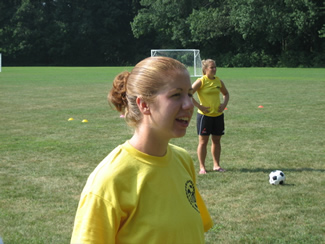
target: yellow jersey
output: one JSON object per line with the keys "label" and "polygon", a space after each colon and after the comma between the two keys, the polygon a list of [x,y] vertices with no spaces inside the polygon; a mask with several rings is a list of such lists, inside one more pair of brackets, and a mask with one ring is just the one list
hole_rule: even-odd
{"label": "yellow jersey", "polygon": [[125,244],[152,243],[196,243],[204,243],[204,232],[212,227],[212,220],[204,203],[196,187],[196,180],[194,166],[190,155],[182,148],[169,144],[166,155],[162,157],[148,155],[137,150],[127,142],[113,150],[97,167],[89,177],[81,196],[75,219],[71,242],[75,244],[84,243],[121,243]]}
{"label": "yellow jersey", "polygon": [[218,111],[220,104],[220,90],[222,86],[221,80],[217,77],[215,76],[213,80],[210,79],[205,75],[198,79],[202,80],[201,81],[201,85],[197,92],[200,104],[206,107],[210,107],[210,109],[209,113],[204,113],[200,110],[198,108],[198,113],[208,116],[213,117],[221,116],[222,112],[218,112]]}

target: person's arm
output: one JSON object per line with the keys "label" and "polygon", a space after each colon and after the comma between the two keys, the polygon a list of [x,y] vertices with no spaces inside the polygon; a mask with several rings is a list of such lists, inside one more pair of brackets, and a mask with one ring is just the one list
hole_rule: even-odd
{"label": "person's arm", "polygon": [[219,112],[223,112],[227,105],[229,100],[229,93],[223,81],[221,81],[222,85],[222,86],[220,90],[223,95],[223,102],[224,103],[220,104],[219,108]]}
{"label": "person's arm", "polygon": [[197,205],[199,209],[201,217],[203,224],[204,231],[206,232],[213,227],[214,224],[210,214],[204,201],[201,196],[197,188],[195,192]]}
{"label": "person's arm", "polygon": [[120,215],[116,212],[114,207],[107,201],[96,195],[91,193],[89,193],[84,195],[82,194],[78,207],[74,223],[74,226],[71,239],[71,244],[81,244],[79,243],[88,244],[92,243],[101,244],[110,243],[115,244],[115,238],[117,232],[118,232],[120,221]]}
{"label": "person's arm", "polygon": [[[201,105],[194,99],[194,95],[192,98],[192,100],[195,107],[196,107],[204,113],[208,113],[209,111],[210,107],[206,107]],[[202,81],[199,79],[198,79],[193,83],[192,87],[193,91],[193,96],[195,92],[201,87]]]}

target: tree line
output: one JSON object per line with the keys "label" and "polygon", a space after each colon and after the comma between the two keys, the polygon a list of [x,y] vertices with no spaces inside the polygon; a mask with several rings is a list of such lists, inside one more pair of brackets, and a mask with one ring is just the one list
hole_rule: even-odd
{"label": "tree line", "polygon": [[110,66],[133,65],[141,59],[150,55],[150,49],[182,49],[200,49],[202,58],[212,58],[217,60],[218,66],[231,67],[267,66],[288,67],[325,67],[325,7],[325,1],[317,0],[156,0],[0,0],[0,51],[3,65],[8,66],[31,65],[90,66]]}

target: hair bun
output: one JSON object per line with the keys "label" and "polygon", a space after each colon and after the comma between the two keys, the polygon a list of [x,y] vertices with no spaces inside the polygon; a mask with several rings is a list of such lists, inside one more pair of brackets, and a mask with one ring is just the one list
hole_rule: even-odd
{"label": "hair bun", "polygon": [[116,76],[113,82],[113,86],[108,96],[108,101],[115,106],[116,110],[124,113],[125,109],[127,105],[127,100],[126,91],[127,81],[130,74],[130,72],[126,71],[123,72]]}

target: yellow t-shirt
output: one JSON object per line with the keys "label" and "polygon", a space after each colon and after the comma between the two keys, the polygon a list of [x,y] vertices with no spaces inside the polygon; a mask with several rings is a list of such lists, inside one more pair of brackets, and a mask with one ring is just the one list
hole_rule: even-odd
{"label": "yellow t-shirt", "polygon": [[208,116],[213,117],[221,116],[222,112],[218,112],[218,111],[220,104],[220,90],[222,86],[221,80],[217,77],[214,78],[216,79],[211,80],[205,75],[200,78],[201,82],[201,85],[197,92],[200,103],[200,105],[202,105],[206,107],[210,107],[210,109],[209,113],[204,113],[200,110],[198,108],[198,113]]}
{"label": "yellow t-shirt", "polygon": [[204,243],[204,232],[212,227],[212,220],[196,187],[196,181],[194,167],[191,157],[185,150],[169,143],[166,155],[162,157],[156,157],[145,154],[137,150],[127,142],[113,150],[97,167],[89,177],[82,193],[76,215],[71,243],[93,243],[97,244],[108,243],[138,244],[143,243]]}

